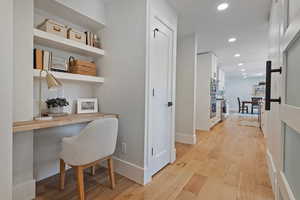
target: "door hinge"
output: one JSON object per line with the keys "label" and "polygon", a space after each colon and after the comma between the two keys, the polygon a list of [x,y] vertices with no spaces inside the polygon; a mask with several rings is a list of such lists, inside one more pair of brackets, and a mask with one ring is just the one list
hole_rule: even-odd
{"label": "door hinge", "polygon": [[155,94],[155,89],[153,87],[152,91],[152,95],[154,98]]}
{"label": "door hinge", "polygon": [[153,30],[154,34],[154,39],[156,36],[156,32],[159,32],[159,30],[160,29],[156,28]]}
{"label": "door hinge", "polygon": [[152,148],[151,153],[153,157],[154,154],[154,148]]}

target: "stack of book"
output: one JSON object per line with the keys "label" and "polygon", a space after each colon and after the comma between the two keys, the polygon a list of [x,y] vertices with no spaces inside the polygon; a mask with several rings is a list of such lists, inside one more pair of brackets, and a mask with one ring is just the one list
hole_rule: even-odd
{"label": "stack of book", "polygon": [[95,34],[91,32],[87,31],[86,33],[85,31],[86,37],[86,44],[93,47],[100,48],[101,48],[100,46],[100,42],[99,37]]}
{"label": "stack of book", "polygon": [[44,50],[38,49],[34,49],[34,67],[35,69],[39,69],[50,70],[50,69],[52,65],[52,52]]}

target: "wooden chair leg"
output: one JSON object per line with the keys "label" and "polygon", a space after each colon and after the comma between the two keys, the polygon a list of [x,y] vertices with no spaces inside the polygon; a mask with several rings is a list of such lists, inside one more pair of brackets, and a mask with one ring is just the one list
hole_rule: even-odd
{"label": "wooden chair leg", "polygon": [[64,161],[65,160],[60,159],[60,189],[63,190],[65,185],[65,169],[66,165]]}
{"label": "wooden chair leg", "polygon": [[83,169],[84,171],[83,167],[79,166],[76,166],[75,169],[77,177],[78,190],[79,194],[79,198],[80,200],[84,200],[85,199],[84,188],[84,176]]}
{"label": "wooden chair leg", "polygon": [[114,189],[115,187],[115,179],[113,165],[113,161],[111,157],[110,158],[109,157],[107,161],[108,163],[108,168],[109,176],[111,184],[111,188]]}
{"label": "wooden chair leg", "polygon": [[95,165],[90,168],[91,172],[91,175],[94,176],[95,175],[96,167]]}

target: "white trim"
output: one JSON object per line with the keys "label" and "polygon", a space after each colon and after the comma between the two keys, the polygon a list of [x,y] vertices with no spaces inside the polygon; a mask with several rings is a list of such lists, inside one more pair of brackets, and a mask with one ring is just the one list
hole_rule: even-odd
{"label": "white trim", "polygon": [[176,149],[174,148],[171,153],[171,163],[174,163],[176,160]]}
{"label": "white trim", "polygon": [[[149,127],[151,116],[151,86],[150,63],[150,47],[151,33],[150,35],[151,29],[151,22],[153,18],[158,19],[169,28],[172,33],[173,46],[172,59],[172,99],[173,105],[171,113],[171,123],[170,154],[171,152],[170,159],[170,163],[174,162],[176,158],[176,153],[174,156],[175,142],[175,118],[176,96],[176,71],[177,35],[177,26],[171,23],[151,7],[150,1],[147,1],[147,13],[148,13],[147,17],[146,38],[147,36],[146,43],[146,71],[145,78],[146,76],[145,85],[146,89],[145,90],[145,143],[144,151],[145,149],[144,156],[145,156],[144,160],[145,168],[149,168],[151,161],[151,144],[150,125]],[[145,173],[145,180],[151,180],[151,173]]]}
{"label": "white trim", "polygon": [[[124,160],[121,159],[114,156],[113,155],[114,167],[115,171],[119,174],[126,177],[131,180],[142,185],[148,184],[147,183],[151,180],[146,180],[148,179],[144,178],[144,175],[147,170],[141,167]],[[105,165],[104,165],[105,167],[107,166]]]}
{"label": "white trim", "polygon": [[293,128],[296,132],[300,134],[300,122],[299,124],[300,118],[299,120],[300,112],[300,107],[290,106],[292,105],[290,105],[285,104],[281,106],[280,113],[281,120],[285,122],[289,127]]}
{"label": "white trim", "polygon": [[300,11],[292,22],[288,27],[282,40],[281,47],[281,51],[284,52],[288,50],[288,49],[291,45],[297,38],[300,32]]}
{"label": "white trim", "polygon": [[283,172],[281,171],[279,174],[279,178],[278,176],[279,182],[279,189],[282,196],[284,200],[296,200],[296,198],[295,198],[290,186]]}
{"label": "white trim", "polygon": [[30,200],[35,199],[35,187],[36,183],[35,180],[29,180],[29,181],[15,185],[13,187],[13,200]]}
{"label": "white trim", "polygon": [[[52,73],[54,77],[60,80],[63,80],[78,81],[92,83],[98,83],[96,84],[104,83],[105,78],[96,76],[83,75],[70,73],[62,72],[51,71],[51,75]],[[40,76],[40,70],[38,69],[33,69],[33,77],[35,78],[39,78]],[[42,78],[44,78],[46,77],[46,73],[44,70],[42,73]]]}
{"label": "white trim", "polygon": [[101,49],[94,47],[75,41],[47,32],[39,30],[40,29],[35,29],[33,30],[34,38],[34,43],[47,46],[48,47],[57,48],[65,51],[69,51],[75,53],[82,54],[88,56],[99,57],[105,55],[105,51]]}
{"label": "white trim", "polygon": [[196,144],[196,136],[195,134],[191,134],[176,132],[175,138],[176,142],[187,144]]}
{"label": "white trim", "polygon": [[267,149],[266,156],[267,160],[268,172],[269,176],[272,186],[273,192],[277,193],[276,192],[277,184],[277,174],[276,174],[277,172],[275,164],[273,160],[272,154],[270,153],[269,149]]}

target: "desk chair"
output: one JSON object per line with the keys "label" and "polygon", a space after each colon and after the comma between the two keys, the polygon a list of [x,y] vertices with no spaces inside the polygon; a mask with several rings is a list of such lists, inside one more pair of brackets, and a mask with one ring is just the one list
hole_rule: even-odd
{"label": "desk chair", "polygon": [[246,111],[247,114],[249,112],[248,107],[247,105],[242,104],[239,97],[237,97],[239,109],[239,113],[242,113],[240,112],[244,113]]}
{"label": "desk chair", "polygon": [[85,200],[84,187],[84,174],[83,169],[91,167],[93,172],[96,164],[103,160],[108,160],[108,168],[111,185],[112,189],[116,188],[115,187],[115,179],[113,169],[113,164],[112,155],[115,150],[117,137],[118,127],[118,120],[115,118],[105,118],[103,119],[95,120],[87,125],[81,132],[78,136],[63,138],[62,143],[62,150],[60,154],[60,189],[63,190],[65,181],[65,168],[66,164],[74,168],[76,172],[77,177],[78,189],[80,200]]}

